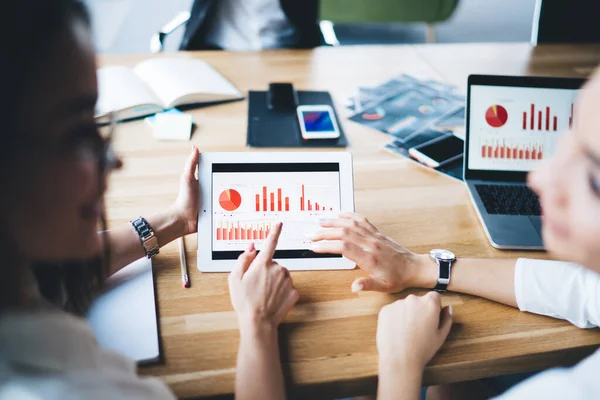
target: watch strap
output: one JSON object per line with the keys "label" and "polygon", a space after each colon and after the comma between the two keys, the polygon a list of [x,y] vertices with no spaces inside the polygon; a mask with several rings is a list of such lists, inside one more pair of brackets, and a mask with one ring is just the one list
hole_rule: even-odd
{"label": "watch strap", "polygon": [[146,220],[142,217],[138,217],[137,219],[131,222],[131,224],[137,233],[140,239],[141,244],[144,249],[147,258],[151,258],[155,256],[159,253],[160,248],[158,244],[158,241],[152,229]]}

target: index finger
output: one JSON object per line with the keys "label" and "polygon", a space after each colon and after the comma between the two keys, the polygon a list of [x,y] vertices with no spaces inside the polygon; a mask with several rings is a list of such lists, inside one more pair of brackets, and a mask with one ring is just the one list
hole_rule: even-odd
{"label": "index finger", "polygon": [[257,259],[260,262],[266,262],[272,259],[274,255],[278,241],[282,228],[282,222],[278,222],[275,226],[271,231],[263,244],[262,248],[259,252]]}

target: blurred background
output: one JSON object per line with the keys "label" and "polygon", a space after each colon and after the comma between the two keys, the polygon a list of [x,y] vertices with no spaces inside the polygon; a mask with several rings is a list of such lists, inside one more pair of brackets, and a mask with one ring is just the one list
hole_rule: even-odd
{"label": "blurred background", "polygon": [[[364,22],[352,22],[352,16],[344,15],[338,19],[345,21],[334,24],[337,39],[341,45],[411,43],[423,43],[427,41],[428,26],[435,37],[429,37],[430,41],[441,43],[480,42],[529,42],[531,37],[536,0],[461,0],[457,1],[419,0],[420,4],[432,2],[432,7],[439,7],[439,3],[444,3],[445,10],[440,11],[441,22],[431,20],[439,17],[426,15],[415,10],[414,1],[393,0],[397,6],[393,8],[404,14],[396,17],[405,21],[380,23]],[[150,53],[150,38],[156,33],[180,11],[189,11],[193,0],[85,0],[92,14],[94,26],[94,33],[99,53]],[[184,30],[180,28],[166,38],[164,51],[177,51]],[[358,0],[332,0],[331,3],[349,3]],[[407,4],[405,9],[401,9],[403,2]],[[326,7],[322,15],[330,11]],[[377,20],[377,15],[371,18]]]}

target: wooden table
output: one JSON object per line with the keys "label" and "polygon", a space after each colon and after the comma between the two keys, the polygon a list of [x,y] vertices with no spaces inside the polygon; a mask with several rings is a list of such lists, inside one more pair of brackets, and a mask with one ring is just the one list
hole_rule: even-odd
{"label": "wooden table", "polygon": [[[373,85],[401,73],[447,81],[464,88],[468,73],[502,73],[583,76],[600,62],[600,46],[552,46],[533,49],[527,44],[388,46],[321,48],[311,51],[271,51],[259,53],[214,52],[175,54],[179,57],[200,57],[209,62],[243,90],[263,90],[272,81],[292,81],[298,89],[329,90],[335,98],[338,111],[345,115],[344,101],[360,86]],[[282,360],[289,387],[302,398],[331,398],[375,392],[377,371],[376,320],[380,307],[404,296],[373,293],[351,294],[350,283],[363,272],[357,271],[295,272],[292,276],[302,298],[281,329]],[[522,256],[547,258],[545,253],[519,253],[494,250],[489,244],[463,185],[382,150],[390,138],[344,119],[354,159],[356,211],[367,216],[381,230],[416,252],[426,252],[435,247],[450,248],[460,257],[508,258]],[[186,238],[192,289],[182,290],[176,244],[167,245],[155,260],[162,341],[165,364],[141,369],[141,373],[162,377],[180,397],[223,395],[233,392],[238,335],[236,319],[230,305],[226,274],[202,274],[196,270],[196,235]],[[573,363],[593,351],[600,343],[599,330],[580,330],[565,322],[525,313],[490,301],[450,292],[442,297],[445,304],[454,304],[454,326],[446,344],[425,371],[425,384],[460,381]],[[189,150],[189,143],[156,142],[144,122],[122,124],[115,143],[126,164],[123,170],[113,175],[107,199],[111,224],[125,223],[131,218],[160,211],[174,200],[178,187],[178,178]],[[203,151],[245,151],[247,105],[246,101],[192,111],[198,127],[191,140]],[[132,65],[148,56],[118,55],[100,57],[100,64]]]}

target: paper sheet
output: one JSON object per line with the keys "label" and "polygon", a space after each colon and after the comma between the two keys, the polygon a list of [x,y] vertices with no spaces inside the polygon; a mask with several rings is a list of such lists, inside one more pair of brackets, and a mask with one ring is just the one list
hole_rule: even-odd
{"label": "paper sheet", "polygon": [[159,342],[151,259],[142,258],[119,271],[108,279],[109,290],[96,300],[87,316],[88,321],[96,335],[98,342],[104,347],[137,361],[152,361],[159,358]]}

